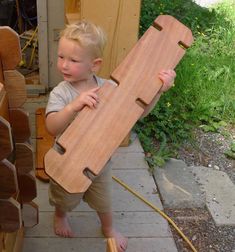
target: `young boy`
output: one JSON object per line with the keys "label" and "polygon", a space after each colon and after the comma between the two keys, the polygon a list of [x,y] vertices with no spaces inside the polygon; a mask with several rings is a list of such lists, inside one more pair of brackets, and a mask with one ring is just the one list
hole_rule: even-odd
{"label": "young boy", "polygon": [[[57,66],[62,75],[64,80],[55,87],[50,94],[46,112],[46,126],[50,134],[58,137],[62,133],[75,117],[80,110],[85,106],[95,109],[99,104],[99,99],[97,92],[106,80],[97,77],[96,74],[101,67],[102,59],[102,55],[106,40],[105,35],[101,29],[93,24],[85,21],[78,22],[80,23],[69,25],[61,34],[58,49],[58,59]],[[56,234],[63,237],[73,237],[74,233],[72,231],[68,220],[67,213],[76,207],[82,199],[88,203],[90,207],[96,210],[100,220],[103,233],[105,237],[114,237],[116,241],[117,247],[119,252],[125,251],[127,247],[127,239],[115,230],[112,225],[111,196],[111,184],[112,180],[109,162],[101,173],[92,183],[88,190],[83,194],[70,194],[63,190],[59,185],[52,181],[50,182],[49,191],[49,203],[55,207],[54,222],[54,229]],[[171,69],[160,73],[159,77],[164,83],[161,91],[165,91],[170,88],[175,77],[175,72]],[[110,85],[116,85],[111,80]],[[155,100],[161,96],[158,94]]]}

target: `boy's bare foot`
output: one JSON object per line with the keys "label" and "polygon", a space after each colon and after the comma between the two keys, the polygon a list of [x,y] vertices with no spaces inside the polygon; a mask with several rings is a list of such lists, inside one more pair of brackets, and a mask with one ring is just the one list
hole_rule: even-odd
{"label": "boy's bare foot", "polygon": [[115,239],[116,244],[118,252],[122,252],[126,251],[128,242],[128,239],[125,237],[120,233],[115,230],[110,231],[112,232],[104,232],[103,230],[104,235],[106,238],[110,238],[110,237]]}
{"label": "boy's bare foot", "polygon": [[68,217],[66,213],[61,211],[57,209],[56,210],[54,216],[54,231],[56,235],[67,238],[71,238],[74,237],[74,234],[72,230],[69,222]]}

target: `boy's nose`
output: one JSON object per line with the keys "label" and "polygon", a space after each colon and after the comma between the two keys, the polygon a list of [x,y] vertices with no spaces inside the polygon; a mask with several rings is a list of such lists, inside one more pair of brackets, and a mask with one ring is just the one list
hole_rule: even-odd
{"label": "boy's nose", "polygon": [[68,68],[68,61],[66,60],[64,60],[62,64],[62,66],[64,69]]}

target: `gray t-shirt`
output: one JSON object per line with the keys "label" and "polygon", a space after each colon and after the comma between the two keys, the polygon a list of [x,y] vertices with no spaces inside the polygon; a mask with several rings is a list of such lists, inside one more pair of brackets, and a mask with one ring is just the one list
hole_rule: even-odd
{"label": "gray t-shirt", "polygon": [[[79,93],[70,83],[66,81],[62,81],[51,91],[46,109],[46,115],[47,115],[52,112],[57,112],[61,110],[67,105],[75,99],[79,94]],[[94,76],[98,86],[102,86],[107,80],[96,76]],[[109,80],[107,81],[109,82],[114,85],[118,85],[114,82],[115,81]]]}

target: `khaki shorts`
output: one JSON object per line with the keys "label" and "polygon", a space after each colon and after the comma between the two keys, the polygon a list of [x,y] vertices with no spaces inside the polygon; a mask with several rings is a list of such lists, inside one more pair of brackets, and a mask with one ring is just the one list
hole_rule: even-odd
{"label": "khaki shorts", "polygon": [[111,211],[111,203],[112,177],[111,173],[110,160],[106,165],[101,174],[96,178],[94,180],[90,186],[85,193],[70,194],[64,190],[61,186],[51,180],[49,187],[49,201],[51,205],[57,207],[66,212],[71,211],[80,203],[81,199],[88,203],[90,207],[100,213],[106,213]]}

